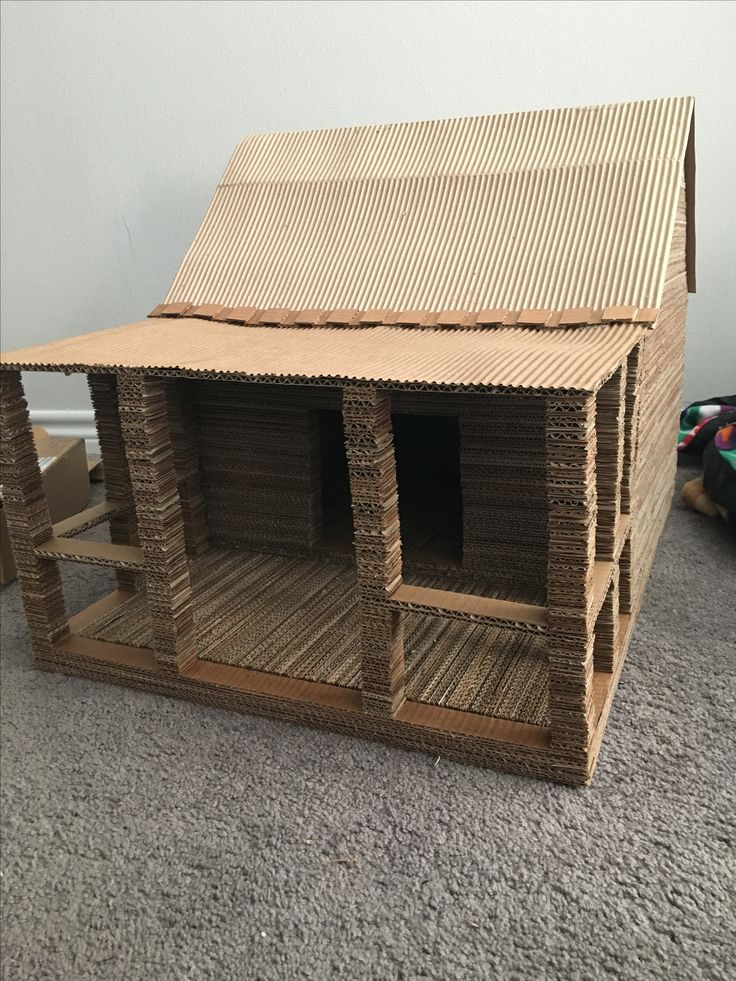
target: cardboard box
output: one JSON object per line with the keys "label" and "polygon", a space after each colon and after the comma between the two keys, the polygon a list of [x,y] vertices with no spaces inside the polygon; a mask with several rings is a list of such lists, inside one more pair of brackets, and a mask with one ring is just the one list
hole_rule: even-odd
{"label": "cardboard box", "polygon": [[[89,499],[90,489],[85,444],[83,440],[76,438],[52,437],[41,427],[33,427],[33,433],[43,477],[43,483],[52,522],[58,522],[84,509]],[[0,498],[0,584],[7,584],[16,577],[16,567]]]}

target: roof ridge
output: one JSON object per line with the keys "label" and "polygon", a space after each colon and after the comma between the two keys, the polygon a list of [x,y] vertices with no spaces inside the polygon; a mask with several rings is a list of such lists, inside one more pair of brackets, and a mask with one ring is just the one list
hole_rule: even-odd
{"label": "roof ridge", "polygon": [[695,97],[691,95],[671,95],[642,99],[633,99],[616,102],[588,103],[571,106],[542,107],[528,110],[514,109],[498,113],[479,113],[471,115],[458,115],[388,122],[361,123],[352,125],[320,127],[301,129],[254,131],[246,133],[239,142],[238,146],[250,139],[266,139],[274,137],[305,136],[312,134],[335,134],[353,131],[358,132],[368,130],[387,130],[395,128],[448,123],[453,123],[463,120],[471,122],[494,118],[499,119],[530,115],[540,115],[569,112],[569,113],[597,111],[621,107],[671,102],[688,102],[694,105]]}

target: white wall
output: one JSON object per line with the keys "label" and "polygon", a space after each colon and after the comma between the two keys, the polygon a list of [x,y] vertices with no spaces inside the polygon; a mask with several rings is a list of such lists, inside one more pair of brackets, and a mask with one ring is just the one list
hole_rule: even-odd
{"label": "white wall", "polygon": [[[734,68],[736,4],[715,2],[354,2],[75,2],[6,2],[2,5],[3,251],[2,348],[9,349],[138,319],[162,299],[235,144],[245,132],[372,123],[634,99],[672,94],[694,94],[697,100],[698,198],[698,295],[691,299],[685,395],[688,399],[735,390],[736,108]],[[76,426],[88,404],[83,380],[46,376],[27,377],[29,395],[37,411],[76,409]]]}

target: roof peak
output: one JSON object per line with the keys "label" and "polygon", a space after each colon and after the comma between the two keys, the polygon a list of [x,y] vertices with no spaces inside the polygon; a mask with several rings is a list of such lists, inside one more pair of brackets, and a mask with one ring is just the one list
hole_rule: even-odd
{"label": "roof peak", "polygon": [[523,116],[590,112],[637,106],[651,106],[667,103],[680,103],[694,107],[695,96],[676,96],[672,95],[643,99],[637,99],[612,102],[549,107],[527,110],[509,110],[499,113],[485,113],[426,118],[415,120],[397,120],[390,122],[360,123],[342,126],[310,127],[302,129],[253,131],[246,134],[240,142],[249,140],[277,137],[304,136],[322,134],[337,134],[366,131],[388,130],[418,126],[427,126],[510,118]]}

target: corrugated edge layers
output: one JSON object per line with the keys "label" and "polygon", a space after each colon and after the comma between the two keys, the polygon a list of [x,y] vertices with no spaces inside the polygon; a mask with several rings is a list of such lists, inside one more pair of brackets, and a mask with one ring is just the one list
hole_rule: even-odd
{"label": "corrugated edge layers", "polygon": [[511,310],[505,308],[480,310],[476,312],[461,310],[430,311],[426,310],[384,310],[326,309],[293,310],[284,308],[227,307],[214,304],[164,303],[156,306],[148,316],[152,318],[166,317],[170,318],[185,317],[254,326],[293,326],[300,327],[323,326],[394,326],[456,329],[513,326],[542,329],[603,325],[613,323],[636,323],[645,326],[654,324],[659,312],[657,308],[638,308],[632,305],[619,305],[598,309],[590,307],[569,308],[562,310],[538,309]]}
{"label": "corrugated edge layers", "polygon": [[11,353],[2,357],[2,366],[22,370],[106,372],[136,371],[148,374],[215,378],[281,384],[334,385],[365,382],[404,389],[577,394],[596,391],[648,330],[636,323],[612,323],[604,327],[584,327],[537,330],[508,326],[487,330],[480,327],[462,330],[374,325],[358,329],[348,326],[247,326],[184,317],[180,319],[158,318]]}

